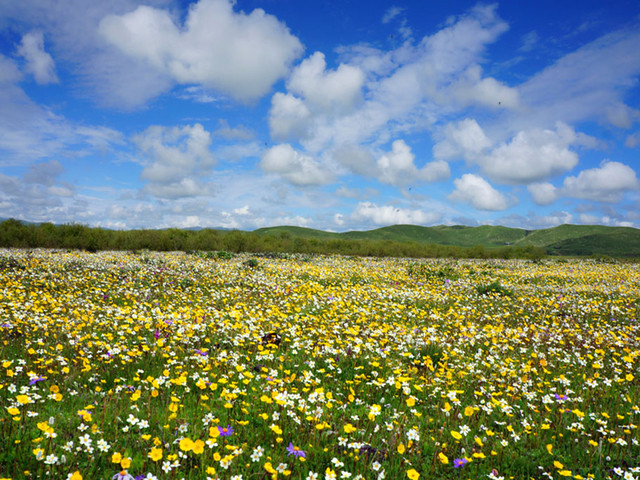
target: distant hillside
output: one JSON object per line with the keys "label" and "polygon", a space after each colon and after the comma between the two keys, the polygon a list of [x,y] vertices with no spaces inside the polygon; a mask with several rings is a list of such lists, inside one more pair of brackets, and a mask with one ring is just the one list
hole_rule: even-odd
{"label": "distant hillside", "polygon": [[478,227],[458,226],[440,226],[426,227],[411,225],[395,225],[367,231],[352,231],[341,233],[327,232],[305,228],[284,226],[264,228],[254,231],[261,235],[270,235],[324,239],[383,240],[464,247],[480,246],[487,248],[503,247],[508,245],[525,247],[530,246],[544,248],[548,254],[565,255],[609,255],[619,257],[640,257],[640,230],[628,227],[611,227],[596,225],[562,225],[548,229],[532,230],[487,225]]}

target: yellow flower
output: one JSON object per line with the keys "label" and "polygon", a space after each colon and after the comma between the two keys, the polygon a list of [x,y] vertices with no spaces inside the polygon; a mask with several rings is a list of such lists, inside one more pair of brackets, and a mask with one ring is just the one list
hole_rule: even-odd
{"label": "yellow flower", "polygon": [[11,407],[7,409],[9,414],[13,416],[18,415],[19,415],[20,411],[19,409],[14,407]]}
{"label": "yellow flower", "polygon": [[443,464],[447,464],[449,463],[449,459],[448,458],[444,453],[440,452],[438,455],[438,457],[441,463]]}
{"label": "yellow flower", "polygon": [[17,402],[21,404],[27,404],[30,402],[30,398],[26,395],[18,395],[16,398]]}
{"label": "yellow flower", "polygon": [[150,459],[156,462],[162,458],[163,454],[162,452],[163,452],[161,448],[152,448],[148,455]]}
{"label": "yellow flower", "polygon": [[474,408],[470,406],[467,406],[464,411],[464,415],[467,416],[472,416],[474,413]]}
{"label": "yellow flower", "polygon": [[205,444],[202,440],[198,439],[193,444],[193,452],[198,455],[203,453]]}
{"label": "yellow flower", "polygon": [[83,480],[83,478],[79,471],[76,471],[71,475],[70,480]]}
{"label": "yellow flower", "polygon": [[547,443],[546,448],[549,454],[552,454],[553,445],[552,444],[548,444]]}
{"label": "yellow flower", "polygon": [[572,472],[569,470],[562,470],[558,472],[559,475],[564,476],[572,476]]}
{"label": "yellow flower", "polygon": [[267,472],[273,474],[277,473],[277,472],[273,467],[271,463],[272,462],[268,462],[264,464],[264,467]]}
{"label": "yellow flower", "polygon": [[179,448],[183,451],[187,452],[191,450],[192,450],[194,445],[192,440],[190,438],[186,437],[182,439],[181,439],[179,444]]}
{"label": "yellow flower", "polygon": [[404,454],[405,450],[406,450],[404,444],[402,443],[400,443],[397,448],[398,453],[400,454]]}
{"label": "yellow flower", "polygon": [[276,425],[272,425],[270,428],[272,431],[278,435],[281,435],[283,432],[280,427]]}
{"label": "yellow flower", "polygon": [[563,469],[564,467],[564,465],[558,461],[556,459],[554,462],[554,466],[558,469]]}
{"label": "yellow flower", "polygon": [[210,466],[206,468],[206,473],[210,475],[214,475],[216,472],[215,468]]}
{"label": "yellow flower", "polygon": [[450,432],[452,437],[457,440],[459,440],[463,437],[462,436],[458,431],[453,430]]}
{"label": "yellow flower", "polygon": [[406,399],[406,403],[408,407],[413,407],[415,404],[415,399],[412,397],[410,397]]}
{"label": "yellow flower", "polygon": [[131,458],[126,457],[121,460],[120,464],[123,469],[127,469],[130,467],[131,463]]}
{"label": "yellow flower", "polygon": [[213,426],[209,428],[209,437],[214,438],[216,438],[220,436],[220,432],[217,426]]}
{"label": "yellow flower", "polygon": [[406,472],[407,473],[407,477],[411,480],[417,480],[420,476],[420,475],[415,469],[411,469]]}
{"label": "yellow flower", "polygon": [[351,424],[349,423],[346,423],[343,428],[344,432],[348,434],[357,430],[358,429]]}
{"label": "yellow flower", "polygon": [[117,452],[116,452],[112,455],[111,460],[111,462],[117,464],[118,464],[121,462],[122,458],[121,454]]}

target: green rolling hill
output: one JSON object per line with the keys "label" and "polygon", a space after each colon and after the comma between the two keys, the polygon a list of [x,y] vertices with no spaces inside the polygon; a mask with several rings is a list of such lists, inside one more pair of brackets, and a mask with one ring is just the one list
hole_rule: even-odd
{"label": "green rolling hill", "polygon": [[268,235],[325,239],[347,239],[407,242],[465,247],[481,246],[487,248],[503,247],[508,245],[525,247],[531,246],[544,248],[549,254],[566,255],[607,255],[619,257],[640,257],[640,230],[628,227],[611,227],[596,225],[562,225],[548,229],[528,230],[498,226],[440,226],[426,227],[411,225],[395,225],[367,231],[353,231],[337,233],[298,227],[279,226],[259,229],[254,232],[260,235]]}

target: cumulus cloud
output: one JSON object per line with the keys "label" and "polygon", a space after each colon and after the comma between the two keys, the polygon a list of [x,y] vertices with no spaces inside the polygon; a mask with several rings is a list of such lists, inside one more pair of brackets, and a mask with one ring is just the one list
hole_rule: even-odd
{"label": "cumulus cloud", "polygon": [[640,183],[634,170],[630,167],[619,162],[605,161],[600,167],[583,170],[576,176],[569,176],[564,179],[562,186],[558,188],[550,183],[534,183],[527,187],[537,205],[547,205],[552,203],[560,197],[565,197],[602,202],[616,203],[622,199],[624,192],[640,190]]}
{"label": "cumulus cloud", "polygon": [[319,185],[328,183],[333,179],[333,175],[310,156],[302,154],[294,149],[290,144],[281,144],[268,149],[263,155],[260,164],[261,168],[266,172],[279,174],[293,184],[298,186]]}
{"label": "cumulus cloud", "polygon": [[376,170],[376,163],[370,149],[362,147],[358,145],[351,144],[341,145],[341,146],[333,151],[332,154],[333,158],[353,172],[365,176],[371,176]]}
{"label": "cumulus cloud", "polygon": [[273,138],[300,141],[307,151],[316,153],[346,144],[385,143],[395,136],[410,130],[420,130],[431,127],[444,115],[449,115],[474,105],[504,108],[518,105],[518,96],[515,90],[490,77],[483,76],[480,66],[484,49],[508,28],[496,13],[495,6],[479,6],[452,20],[446,27],[416,43],[408,41],[395,50],[383,51],[364,46],[343,49],[341,56],[343,63],[335,70],[327,70],[322,54],[316,53],[304,61],[295,72],[294,80],[287,83],[288,93],[274,96],[270,113],[270,125]]}
{"label": "cumulus cloud", "polygon": [[372,223],[376,225],[384,225],[405,224],[426,225],[431,224],[440,220],[442,215],[437,212],[425,212],[421,210],[399,208],[388,205],[379,206],[370,202],[360,202],[352,213],[350,217],[353,221],[358,222]]}
{"label": "cumulus cloud", "polygon": [[479,210],[487,210],[492,211],[505,210],[509,205],[506,197],[494,188],[485,180],[480,176],[473,174],[465,174],[460,178],[454,180],[455,190],[449,197],[451,200],[464,202],[470,204]]}
{"label": "cumulus cloud", "polygon": [[443,139],[434,145],[433,150],[434,156],[439,159],[455,159],[462,158],[470,160],[476,159],[491,146],[491,142],[478,124],[475,119],[467,118],[458,122],[447,124],[443,130]]}
{"label": "cumulus cloud", "polygon": [[508,143],[504,143],[479,160],[484,172],[494,181],[511,184],[523,184],[540,181],[549,177],[568,171],[578,164],[578,155],[569,148],[573,144],[579,142],[579,138],[575,131],[567,125],[559,122],[554,130],[548,129],[534,129],[520,132]]}
{"label": "cumulus cloud", "polygon": [[557,189],[553,184],[544,182],[546,183],[534,183],[527,186],[527,188],[531,195],[534,201],[538,205],[548,205],[554,202],[558,197],[558,193]]}
{"label": "cumulus cloud", "polygon": [[42,32],[31,32],[23,36],[17,51],[18,55],[23,56],[26,62],[25,71],[33,75],[38,84],[43,84],[58,83],[59,81],[56,74],[54,61],[50,54],[45,51],[44,46],[44,37]]}
{"label": "cumulus cloud", "polygon": [[210,150],[211,142],[211,134],[199,123],[190,126],[176,127],[150,126],[143,133],[133,136],[133,142],[145,158],[145,166],[141,174],[141,178],[149,182],[145,187],[146,192],[159,197],[173,198],[203,195],[208,193],[199,179],[208,173],[215,164],[215,160]]}
{"label": "cumulus cloud", "polygon": [[503,108],[509,108],[513,109],[519,106],[519,94],[517,89],[508,86],[490,77],[482,78],[482,68],[478,65],[472,65],[460,75],[459,79],[454,83],[451,89],[454,98],[458,100],[462,105],[480,105],[494,109]]}
{"label": "cumulus cloud", "polygon": [[574,198],[597,201],[608,202],[619,202],[622,198],[623,192],[638,190],[640,186],[636,173],[631,167],[618,162],[610,161],[603,163],[600,167],[581,171],[578,175],[565,178],[562,189],[563,194]]}
{"label": "cumulus cloud", "polygon": [[228,94],[243,101],[255,100],[269,91],[274,82],[287,74],[290,64],[302,53],[302,46],[298,39],[290,33],[287,27],[273,16],[267,14],[261,9],[257,9],[248,14],[233,11],[234,3],[228,0],[201,0],[189,8],[184,24],[180,24],[165,10],[142,5],[133,11],[123,15],[108,15],[99,23],[99,31],[105,39],[128,56],[145,61],[181,84],[199,84]]}
{"label": "cumulus cloud", "polygon": [[361,90],[365,79],[364,74],[358,67],[342,64],[335,70],[327,71],[325,57],[321,52],[316,52],[296,67],[287,82],[287,87],[290,91],[303,97],[311,108],[323,111],[350,111],[361,99]]}
{"label": "cumulus cloud", "polygon": [[309,109],[305,104],[303,100],[291,94],[284,94],[278,91],[272,98],[272,104],[269,116],[269,121],[270,133],[273,138],[280,141],[291,139],[300,139],[306,137],[309,122],[311,118],[311,113]]}
{"label": "cumulus cloud", "polygon": [[405,185],[412,182],[419,181],[424,181],[431,182],[448,178],[450,174],[449,166],[447,162],[439,160],[428,163],[419,170],[414,163],[415,156],[412,152],[410,147],[402,140],[397,140],[393,142],[391,151],[386,153],[379,158],[377,162],[378,178],[381,182],[393,185]]}

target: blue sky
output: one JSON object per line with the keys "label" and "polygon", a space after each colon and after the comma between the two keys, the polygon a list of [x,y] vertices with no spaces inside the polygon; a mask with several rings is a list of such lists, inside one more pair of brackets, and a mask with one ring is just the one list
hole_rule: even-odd
{"label": "blue sky", "polygon": [[463,1],[253,0],[145,1],[31,0],[0,4],[0,217],[117,228],[220,227],[248,230],[274,225],[294,225],[337,231],[370,229],[393,224],[490,224],[535,229],[566,223],[640,226],[640,10],[633,1],[559,1],[480,3]]}

